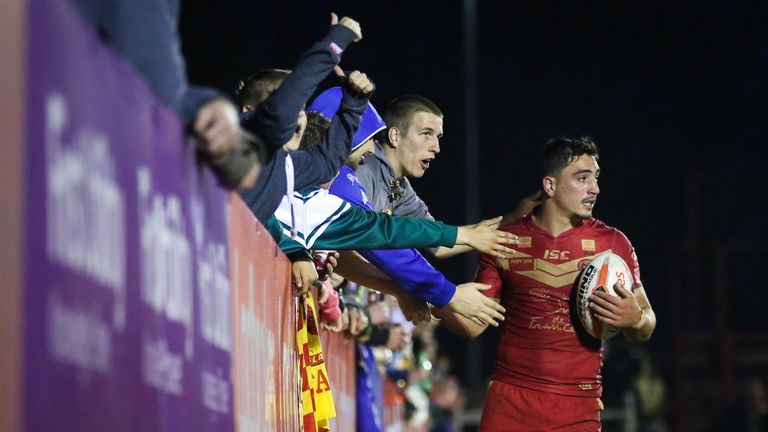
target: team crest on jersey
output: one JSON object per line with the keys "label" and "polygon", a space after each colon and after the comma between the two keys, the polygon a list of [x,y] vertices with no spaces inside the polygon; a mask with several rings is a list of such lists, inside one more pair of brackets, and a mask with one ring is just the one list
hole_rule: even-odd
{"label": "team crest on jersey", "polygon": [[595,240],[591,239],[582,239],[581,242],[582,249],[586,255],[594,255],[596,248]]}

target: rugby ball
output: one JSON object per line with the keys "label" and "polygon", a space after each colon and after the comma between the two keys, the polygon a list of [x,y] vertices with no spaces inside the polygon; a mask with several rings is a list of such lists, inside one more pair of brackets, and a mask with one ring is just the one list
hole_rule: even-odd
{"label": "rugby ball", "polygon": [[633,292],[633,280],[631,271],[625,261],[619,256],[610,252],[605,252],[595,256],[592,260],[583,270],[577,280],[576,307],[578,316],[583,328],[592,336],[599,339],[608,339],[619,333],[621,329],[602,323],[594,317],[589,305],[589,297],[599,291],[603,291],[613,296],[617,296],[613,286],[619,281],[628,291]]}

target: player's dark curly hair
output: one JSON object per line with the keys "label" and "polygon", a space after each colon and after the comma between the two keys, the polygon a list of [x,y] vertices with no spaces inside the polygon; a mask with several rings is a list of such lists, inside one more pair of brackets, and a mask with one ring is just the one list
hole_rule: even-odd
{"label": "player's dark curly hair", "polygon": [[241,109],[246,106],[253,110],[266,100],[269,95],[279,87],[291,71],[282,69],[263,69],[240,81],[235,91]]}
{"label": "player's dark curly hair", "polygon": [[573,138],[561,137],[551,138],[543,147],[539,153],[538,162],[538,172],[539,178],[547,176],[557,176],[567,165],[576,160],[583,155],[587,155],[599,160],[599,152],[597,147],[593,140],[589,137]]}

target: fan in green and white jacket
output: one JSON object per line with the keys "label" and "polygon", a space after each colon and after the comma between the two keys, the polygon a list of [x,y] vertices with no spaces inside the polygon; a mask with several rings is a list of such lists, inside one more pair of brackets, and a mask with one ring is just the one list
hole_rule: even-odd
{"label": "fan in green and white jacket", "polygon": [[292,241],[291,227],[292,223],[291,207],[285,197],[275,214],[284,234],[279,246],[286,255],[295,253],[302,249],[340,250],[355,249],[396,249],[441,246],[449,247],[474,241],[468,230],[462,230],[463,235],[459,239],[459,228],[442,222],[423,219],[391,216],[385,213],[375,213],[353,205],[319,187],[311,187],[294,192],[293,215],[295,234]]}

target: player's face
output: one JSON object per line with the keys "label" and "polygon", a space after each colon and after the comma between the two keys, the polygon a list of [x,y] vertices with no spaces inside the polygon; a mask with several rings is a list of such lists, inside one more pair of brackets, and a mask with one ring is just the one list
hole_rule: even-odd
{"label": "player's face", "polygon": [[582,154],[578,159],[566,166],[557,179],[555,192],[552,198],[560,209],[570,216],[574,216],[580,219],[588,219],[592,217],[592,213],[599,192],[598,181],[600,170],[594,157]]}
{"label": "player's face", "polygon": [[357,169],[359,165],[364,164],[364,160],[367,155],[373,154],[374,148],[374,140],[371,138],[351,153],[350,154],[346,162],[347,165],[350,166],[353,170]]}
{"label": "player's face", "polygon": [[400,166],[403,176],[421,178],[440,151],[439,140],[443,134],[443,121],[441,117],[427,112],[418,112],[412,118],[409,129],[404,133],[400,131],[399,140],[396,150],[397,162]]}

